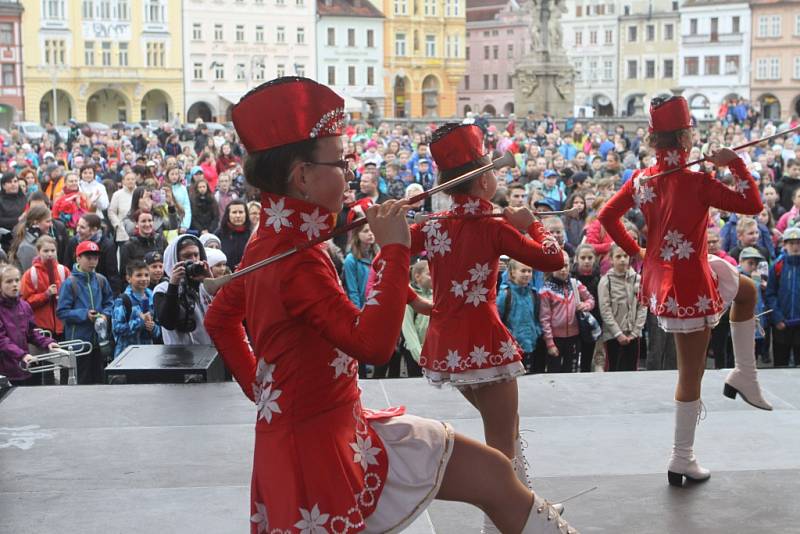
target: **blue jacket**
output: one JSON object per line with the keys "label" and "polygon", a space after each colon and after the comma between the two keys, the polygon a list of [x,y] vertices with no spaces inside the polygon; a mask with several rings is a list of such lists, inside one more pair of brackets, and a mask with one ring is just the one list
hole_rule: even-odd
{"label": "blue jacket", "polygon": [[[776,324],[790,320],[800,320],[800,256],[783,255],[770,269],[765,296],[767,307],[772,309],[771,318],[771,324]],[[780,276],[776,276],[776,269],[780,269]]]}
{"label": "blue jacket", "polygon": [[371,259],[358,259],[350,252],[344,260],[343,271],[347,295],[353,304],[359,309],[363,307],[365,303],[365,294],[371,263]]}
{"label": "blue jacket", "polygon": [[56,313],[58,318],[64,323],[64,333],[67,340],[77,339],[94,343],[96,339],[94,324],[88,317],[88,310],[93,309],[105,315],[110,319],[113,307],[112,291],[109,282],[104,277],[102,283],[96,272],[81,272],[76,263],[72,271],[72,275],[64,281],[59,291]]}
{"label": "blue jacket", "polygon": [[541,333],[541,329],[538,319],[538,310],[536,293],[529,285],[521,286],[511,282],[502,284],[497,294],[496,303],[498,313],[502,320],[505,313],[507,298],[512,297],[504,323],[524,352],[529,353],[535,349],[536,343]]}
{"label": "blue jacket", "polygon": [[[738,214],[732,214],[721,230],[720,234],[721,238],[721,248],[727,252],[738,245],[738,239],[736,231],[736,226],[738,222]],[[769,229],[758,221],[759,234],[760,233],[757,246],[764,248],[769,252],[771,257],[775,257],[775,249]],[[734,258],[736,259],[738,263],[738,258]]]}
{"label": "blue jacket", "polygon": [[112,321],[112,329],[115,341],[115,357],[130,345],[142,345],[153,344],[160,336],[160,326],[156,323],[151,333],[147,331],[143,320],[139,314],[150,312],[154,318],[153,293],[149,288],[145,288],[145,294],[142,298],[134,292],[129,285],[123,293],[130,299],[131,307],[130,315],[128,314],[122,296],[116,298],[114,302]]}
{"label": "blue jacket", "polygon": [[[766,309],[765,302],[765,290],[760,287],[760,278],[753,278],[752,276],[744,274],[739,266],[740,273],[745,276],[750,276],[756,284],[757,292],[757,299],[755,311],[755,315],[759,315]],[[768,314],[758,319],[762,328],[767,328],[769,321]],[[763,339],[764,337],[760,329],[756,328],[755,339]]]}
{"label": "blue jacket", "polygon": [[177,203],[182,207],[184,214],[182,221],[180,222],[180,226],[187,229],[191,227],[191,222],[192,218],[190,198],[186,186],[180,183],[176,183],[172,185],[172,190],[175,201]]}
{"label": "blue jacket", "polygon": [[576,147],[572,144],[563,143],[558,149],[559,153],[568,161],[574,159],[578,151]]}

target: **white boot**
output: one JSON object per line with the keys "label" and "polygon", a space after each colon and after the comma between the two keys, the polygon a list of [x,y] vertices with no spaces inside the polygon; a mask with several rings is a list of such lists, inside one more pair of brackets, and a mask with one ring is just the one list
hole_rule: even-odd
{"label": "white boot", "polygon": [[773,410],[772,405],[764,399],[758,382],[755,353],[755,332],[757,319],[754,317],[748,320],[739,322],[730,322],[730,326],[735,362],[735,368],[727,375],[723,392],[725,396],[734,399],[738,393],[749,405],[765,410]]}
{"label": "white boot", "polygon": [[699,421],[701,406],[701,399],[688,402],[676,401],[674,443],[668,467],[668,480],[671,485],[683,486],[683,477],[695,481],[703,481],[710,478],[710,471],[700,466],[693,453],[693,447],[696,427]]}
{"label": "white boot", "polygon": [[534,502],[527,521],[523,529],[522,534],[579,534],[579,532],[568,524],[560,515],[553,505],[542,499],[538,495],[534,493]]}
{"label": "white boot", "polygon": [[[533,490],[533,484],[530,464],[525,455],[525,451],[527,448],[527,443],[518,433],[515,443],[515,456],[512,460],[512,466],[517,477],[528,489]],[[560,515],[564,515],[564,505],[560,503],[555,503],[551,505]]]}

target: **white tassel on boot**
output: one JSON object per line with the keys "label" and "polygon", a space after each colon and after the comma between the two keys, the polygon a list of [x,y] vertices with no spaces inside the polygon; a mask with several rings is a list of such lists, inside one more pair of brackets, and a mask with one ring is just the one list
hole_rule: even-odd
{"label": "white tassel on boot", "polygon": [[523,529],[522,534],[580,534],[577,530],[569,525],[560,515],[552,504],[542,499],[534,492],[534,502],[527,521]]}
{"label": "white tassel on boot", "polygon": [[710,476],[710,471],[700,466],[693,452],[696,426],[699,422],[702,406],[701,399],[688,402],[675,401],[676,407],[675,420],[674,443],[668,469],[668,480],[671,485],[683,486],[683,477],[697,482],[707,480]]}
{"label": "white tassel on boot", "polygon": [[735,362],[735,368],[727,375],[723,392],[725,396],[735,400],[737,393],[749,404],[757,408],[765,410],[773,410],[772,405],[764,399],[757,377],[755,350],[755,332],[757,319],[754,317],[745,321],[737,322],[730,321],[730,326]]}

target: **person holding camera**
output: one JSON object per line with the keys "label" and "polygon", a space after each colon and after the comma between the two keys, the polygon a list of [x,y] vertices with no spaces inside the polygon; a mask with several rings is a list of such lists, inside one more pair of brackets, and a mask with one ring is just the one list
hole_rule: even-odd
{"label": "person holding camera", "polygon": [[161,327],[164,345],[172,345],[213,344],[203,324],[207,308],[212,297],[202,286],[202,280],[211,276],[204,247],[198,238],[184,233],[176,239],[164,251],[164,271],[170,279],[156,286],[154,293],[155,320]]}

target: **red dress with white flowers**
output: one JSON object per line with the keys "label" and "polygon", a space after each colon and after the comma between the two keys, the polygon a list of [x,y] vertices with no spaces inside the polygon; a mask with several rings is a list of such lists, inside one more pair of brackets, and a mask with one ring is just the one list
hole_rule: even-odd
{"label": "red dress with white flowers", "polygon": [[[554,271],[563,267],[563,254],[554,239],[537,220],[527,229],[531,237],[523,235],[502,218],[428,220],[424,225],[412,225],[412,255],[426,249],[433,286],[433,309],[419,363],[429,381],[436,386],[448,381],[457,387],[500,380],[523,374],[522,352],[501,320],[495,305],[499,256],[505,255],[541,271]],[[465,216],[492,212],[493,206],[488,201],[465,195],[454,195],[452,208],[445,215]]]}
{"label": "red dress with white flowers", "polygon": [[763,209],[757,186],[742,160],[738,158],[729,165],[734,181],[734,189],[730,188],[706,174],[685,169],[641,183],[641,177],[657,174],[685,163],[686,153],[678,150],[658,150],[657,164],[635,174],[600,211],[599,219],[613,239],[631,256],[639,255],[639,246],[626,231],[620,219],[635,205],[643,212],[647,225],[647,246],[639,298],[657,317],[671,319],[667,324],[676,324],[673,319],[688,320],[715,316],[723,311],[723,303],[709,266],[706,237],[710,207],[738,213],[756,215]]}
{"label": "red dress with white flowers", "polygon": [[[227,283],[213,299],[204,323],[216,346],[246,395],[257,404],[255,452],[251,488],[251,524],[253,534],[383,531],[404,527],[435,495],[452,447],[452,431],[442,423],[403,415],[403,408],[372,412],[362,408],[357,383],[357,360],[380,365],[390,358],[398,338],[407,297],[409,249],[401,245],[385,246],[375,263],[377,281],[363,310],[356,309],[345,295],[323,243]],[[319,207],[293,198],[263,194],[261,225],[248,244],[240,266],[245,266],[300,245],[333,228],[334,217]],[[419,488],[398,497],[391,481],[406,463],[420,466],[414,482]],[[398,437],[398,421],[402,440],[416,444],[416,457],[407,458],[404,451],[388,442],[386,436]],[[370,526],[384,496],[391,502],[377,524]],[[246,319],[251,337],[252,349],[241,322]],[[426,433],[423,439],[408,433],[420,428]],[[403,461],[388,465],[399,454]]]}

